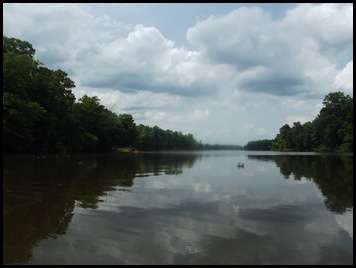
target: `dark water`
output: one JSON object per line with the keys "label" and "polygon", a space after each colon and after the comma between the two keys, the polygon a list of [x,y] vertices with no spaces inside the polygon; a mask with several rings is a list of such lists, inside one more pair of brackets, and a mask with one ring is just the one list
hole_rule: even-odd
{"label": "dark water", "polygon": [[[3,156],[3,263],[44,264],[353,264],[353,155],[281,154],[271,152],[211,151],[188,153],[143,153],[137,155],[130,153],[73,154],[69,156]],[[237,162],[244,162],[244,167],[237,168]]]}

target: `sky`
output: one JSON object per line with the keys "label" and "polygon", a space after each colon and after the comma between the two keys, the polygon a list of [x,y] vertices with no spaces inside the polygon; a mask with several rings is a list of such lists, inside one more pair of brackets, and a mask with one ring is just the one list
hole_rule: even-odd
{"label": "sky", "polygon": [[136,124],[158,127],[193,135],[196,140],[203,143],[244,145],[251,141],[275,138],[283,124],[311,122],[319,113],[325,96],[330,93],[340,91],[353,98],[353,3],[304,4],[278,3],[121,3],[90,3],[86,4],[68,3],[3,3],[3,35],[30,42],[36,51],[35,57],[48,68],[55,70],[60,69],[66,72],[76,86],[72,91],[78,100],[84,95],[97,96],[105,107],[118,114],[131,114]]}

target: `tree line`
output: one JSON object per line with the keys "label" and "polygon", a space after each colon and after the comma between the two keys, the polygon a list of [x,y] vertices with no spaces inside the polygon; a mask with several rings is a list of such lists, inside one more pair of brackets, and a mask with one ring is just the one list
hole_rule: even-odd
{"label": "tree line", "polygon": [[353,157],[345,155],[329,155],[325,154],[315,157],[312,155],[294,154],[290,155],[254,155],[252,154],[247,156],[250,159],[267,162],[275,162],[276,165],[285,179],[293,179],[297,181],[306,180],[313,181],[317,186],[325,199],[324,203],[328,210],[337,213],[343,213],[353,208]]}
{"label": "tree line", "polygon": [[287,124],[283,125],[274,139],[270,140],[249,141],[244,147],[245,150],[264,150],[287,151],[304,151],[353,152],[353,98],[341,92],[331,92],[325,96],[322,103],[323,107],[313,121],[302,124],[298,121],[293,123],[292,128]]}
{"label": "tree line", "polygon": [[83,151],[94,150],[110,150],[121,147],[131,147],[139,150],[196,149],[202,145],[196,141],[192,134],[184,134],[180,132],[162,129],[157,126],[152,127],[140,124],[136,125],[131,114],[117,114],[102,105],[96,96],[90,97],[85,95],[77,100],[72,91],[76,86],[63,69],[51,70],[45,67],[40,61],[35,58],[35,50],[29,42],[14,38],[3,37],[3,152],[62,152],[79,150]]}
{"label": "tree line", "polygon": [[203,144],[195,140],[192,134],[185,134],[175,131],[162,129],[157,126],[152,127],[135,123],[133,117],[129,114],[117,114],[102,105],[96,96],[90,97],[85,95],[77,100],[72,91],[76,86],[64,70],[50,70],[35,58],[35,50],[29,42],[14,38],[3,37],[3,152],[44,152],[57,151],[61,152],[77,150],[85,151],[92,150],[110,150],[121,147],[129,147],[141,150],[180,150],[203,149],[215,150],[230,149],[292,151],[336,151],[353,152],[353,100],[349,95],[345,95],[341,92],[332,92],[325,96],[323,103],[324,107],[313,121],[304,123],[294,122],[292,128],[287,124],[283,125],[274,139],[251,141],[244,146],[233,145]]}

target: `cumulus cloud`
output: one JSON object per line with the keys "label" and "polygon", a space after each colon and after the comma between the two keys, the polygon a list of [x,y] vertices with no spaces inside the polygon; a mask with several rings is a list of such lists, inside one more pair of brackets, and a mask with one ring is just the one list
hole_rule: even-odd
{"label": "cumulus cloud", "polygon": [[[320,109],[320,104],[326,94],[338,90],[352,94],[353,84],[353,61],[350,53],[353,47],[353,4],[295,4],[278,19],[260,7],[240,7],[224,14],[207,16],[195,16],[202,19],[184,30],[189,46],[182,45],[162,34],[162,29],[169,26],[123,23],[122,17],[109,12],[105,13],[106,4],[97,5],[99,12],[93,12],[96,6],[84,4],[16,4],[8,3],[3,6],[4,35],[29,41],[36,50],[36,57],[50,68],[65,70],[77,86],[73,93],[78,97],[85,94],[98,96],[109,107],[115,105],[115,112],[132,114],[137,122],[196,134],[206,138],[205,142],[247,143],[250,139],[272,138],[283,124],[295,118],[313,119]],[[121,15],[128,6],[120,5]],[[145,16],[146,9],[139,9],[140,15]],[[242,126],[254,126],[249,130]],[[131,6],[130,13],[136,6]]]}
{"label": "cumulus cloud", "polygon": [[[221,65],[206,65],[201,57],[199,52],[193,51],[188,51],[183,48],[176,47],[173,42],[164,38],[160,32],[154,27],[146,27],[138,24],[126,38],[113,39],[110,43],[100,45],[99,50],[87,57],[84,65],[79,63],[81,66],[79,75],[82,85],[90,87],[110,88],[126,92],[134,92],[140,90],[154,92],[163,92],[175,95],[184,95],[191,96],[211,94],[218,84],[217,80],[223,79],[230,72],[227,68]],[[93,68],[91,67],[99,64],[100,68]],[[84,57],[79,57],[78,61]]]}
{"label": "cumulus cloud", "polygon": [[353,34],[352,19],[353,5],[326,4],[322,5],[302,4],[289,11],[284,19],[279,21],[273,21],[268,14],[259,8],[239,8],[224,16],[218,17],[211,17],[188,29],[187,36],[188,40],[197,46],[211,63],[224,63],[236,68],[236,84],[239,89],[251,92],[266,92],[276,95],[296,95],[319,90],[324,94],[323,86],[332,81],[339,71],[335,68],[338,58],[348,47],[352,46]]}
{"label": "cumulus cloud", "polygon": [[151,119],[152,121],[153,122],[161,124],[161,123],[169,121],[171,123],[186,123],[195,122],[208,119],[211,115],[211,111],[207,109],[203,110],[198,109],[191,111],[184,112],[186,111],[176,112],[165,112],[158,110],[152,110],[145,112],[144,117]]}
{"label": "cumulus cloud", "polygon": [[[109,88],[127,92],[139,91],[164,92],[171,94],[192,96],[210,94],[222,84],[229,83],[239,90],[285,96],[303,94],[320,90],[323,95],[325,90],[317,88],[335,81],[336,85],[347,86],[349,74],[336,69],[337,57],[352,45],[353,36],[352,17],[353,6],[346,4],[301,4],[288,11],[282,20],[273,21],[269,13],[257,7],[241,7],[223,16],[211,16],[187,30],[187,39],[197,47],[197,51],[190,51],[175,45],[174,41],[166,39],[157,28],[140,25],[130,27],[110,18],[108,15],[94,16],[79,5],[73,4],[21,4],[17,5],[6,5],[5,21],[8,25],[5,29],[5,33],[12,33],[33,43],[47,65],[57,65],[62,62],[76,78],[80,85],[96,88]],[[21,26],[12,18],[14,12],[21,15]]]}
{"label": "cumulus cloud", "polygon": [[[266,57],[266,54],[262,54],[258,47],[261,42],[268,42],[268,37],[262,33],[269,31],[268,29],[259,27],[262,25],[269,25],[270,21],[269,16],[263,12],[261,8],[249,8],[243,7],[233,11],[226,16],[218,17],[212,16],[205,20],[198,22],[195,26],[188,29],[187,34],[187,39],[194,44],[213,61],[217,62],[230,63],[244,69],[249,67],[259,65],[255,63],[261,62],[261,59]],[[250,53],[251,49],[255,51],[255,55]]]}
{"label": "cumulus cloud", "polygon": [[347,92],[352,95],[353,91],[353,61],[351,61],[347,63],[347,64],[339,73],[335,78],[334,80],[334,84],[336,88]]}
{"label": "cumulus cloud", "polygon": [[287,11],[287,15],[284,21],[287,25],[300,25],[295,29],[303,35],[311,37],[317,41],[322,48],[329,52],[339,52],[348,46],[350,46],[353,40],[353,4],[323,3],[325,4],[302,4],[293,9]]}

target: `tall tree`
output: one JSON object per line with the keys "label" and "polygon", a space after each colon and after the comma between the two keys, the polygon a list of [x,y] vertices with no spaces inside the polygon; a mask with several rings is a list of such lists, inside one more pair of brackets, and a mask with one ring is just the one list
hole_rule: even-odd
{"label": "tall tree", "polygon": [[315,143],[319,145],[319,149],[330,150],[332,151],[342,149],[350,150],[353,146],[353,99],[348,95],[345,96],[343,92],[332,92],[325,96],[323,103],[324,106],[317,117],[313,120],[313,135]]}
{"label": "tall tree", "polygon": [[156,126],[152,128],[147,126],[136,126],[132,114],[116,114],[104,107],[96,96],[92,97],[85,95],[76,102],[72,89],[76,86],[64,70],[50,70],[35,58],[35,50],[29,42],[3,36],[3,148],[5,152],[22,151],[40,151],[44,152],[56,150],[62,151],[69,150],[110,150],[115,147],[128,147],[137,146],[141,149],[158,150],[175,148],[176,149],[193,149],[197,143],[191,134],[184,135],[180,132],[165,131]]}
{"label": "tall tree", "polygon": [[35,54],[35,50],[32,45],[29,42],[14,38],[11,38],[3,36],[3,55],[13,53],[17,55],[25,55],[31,58],[33,58]]}
{"label": "tall tree", "polygon": [[3,36],[3,132],[4,138],[3,142],[5,150],[9,150],[24,151],[29,150],[44,151],[53,150],[57,142],[68,143],[70,138],[71,120],[71,108],[75,100],[72,90],[75,86],[65,72],[61,70],[52,71],[43,66],[39,61],[34,58],[35,50],[29,42]]}

